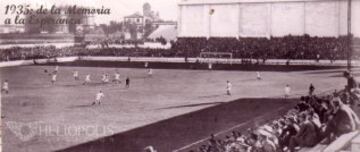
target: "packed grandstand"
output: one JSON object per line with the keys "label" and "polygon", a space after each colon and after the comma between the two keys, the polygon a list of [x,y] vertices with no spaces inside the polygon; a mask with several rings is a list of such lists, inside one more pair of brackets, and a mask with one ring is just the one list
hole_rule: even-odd
{"label": "packed grandstand", "polygon": [[[71,56],[116,56],[139,57],[200,57],[200,52],[226,52],[231,53],[233,58],[246,58],[266,60],[269,59],[321,59],[334,61],[347,59],[348,53],[346,50],[349,43],[347,37],[341,37],[337,38],[331,37],[311,37],[307,35],[303,36],[289,36],[278,38],[274,37],[269,39],[267,38],[212,38],[208,39],[204,38],[180,38],[176,41],[166,42],[171,44],[171,48],[147,48],[131,47],[125,48],[100,47],[96,48],[76,47],[57,48],[54,46],[49,46],[45,47],[41,46],[37,47],[15,47],[0,49],[0,61],[47,58]],[[357,54],[356,52],[352,54],[352,58],[357,58]]]}

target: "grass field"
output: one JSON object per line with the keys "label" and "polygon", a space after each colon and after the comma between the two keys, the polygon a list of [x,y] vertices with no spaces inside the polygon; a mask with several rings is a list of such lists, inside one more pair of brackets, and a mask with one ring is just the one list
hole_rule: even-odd
{"label": "grass field", "polygon": [[[284,85],[290,84],[294,98],[306,93],[310,83],[314,84],[317,93],[342,88],[346,81],[341,75],[342,69],[286,72],[267,71],[262,72],[263,81],[256,80],[256,73],[249,71],[223,71],[155,69],[152,77],[147,77],[146,69],[139,69],[104,67],[83,67],[61,66],[58,75],[58,80],[55,85],[51,85],[49,75],[43,72],[45,68],[50,71],[54,70],[54,66],[23,66],[19,67],[0,68],[0,81],[8,80],[10,85],[10,94],[2,94],[2,116],[3,152],[14,151],[18,152],[33,151],[51,151],[58,150],[119,133],[131,131],[136,128],[155,123],[163,120],[219,105],[242,98],[281,98],[284,93]],[[251,120],[253,117],[268,113],[279,108],[286,104],[270,100],[258,101],[252,106],[248,99],[243,105],[239,104],[239,111],[245,111],[237,114],[246,115],[239,121]],[[124,87],[124,81],[121,85],[111,84],[100,84],[101,74],[105,72],[113,75],[116,70],[120,72],[123,81],[126,76],[130,77],[132,85],[128,89]],[[168,141],[173,146],[164,146],[163,151],[184,146],[201,139],[209,133],[191,134],[191,129],[184,140],[177,142],[171,141],[167,138],[158,138],[162,143]],[[82,81],[73,81],[72,70],[78,70],[83,80],[85,74],[91,74],[92,84],[85,86],[81,85]],[[91,106],[96,94],[100,89],[105,93],[105,97],[101,105]],[[238,122],[231,121],[230,125],[225,123],[207,131],[215,132],[227,129]],[[231,96],[225,95],[226,80],[232,81],[233,87]],[[133,146],[141,149],[142,143],[136,144],[137,139],[135,137],[124,143],[133,142]],[[190,124],[201,125],[201,122],[191,122],[192,119],[188,119]],[[247,111],[240,108],[245,105],[251,105]],[[233,117],[225,113],[224,116]],[[157,137],[148,137],[155,140]],[[182,137],[181,133],[175,135]]]}

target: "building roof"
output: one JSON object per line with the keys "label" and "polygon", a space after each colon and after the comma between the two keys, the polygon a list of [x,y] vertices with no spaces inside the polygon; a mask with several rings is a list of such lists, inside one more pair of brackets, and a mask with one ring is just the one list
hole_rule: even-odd
{"label": "building roof", "polygon": [[155,21],[153,22],[152,23],[152,24],[159,25],[177,25],[177,22],[173,21]]}
{"label": "building roof", "polygon": [[138,13],[134,13],[134,14],[123,17],[125,18],[143,18],[143,16]]}
{"label": "building roof", "polygon": [[171,40],[175,40],[177,36],[177,30],[176,25],[160,25],[154,32],[150,34],[148,38],[155,39],[161,37],[162,37],[168,41]]}

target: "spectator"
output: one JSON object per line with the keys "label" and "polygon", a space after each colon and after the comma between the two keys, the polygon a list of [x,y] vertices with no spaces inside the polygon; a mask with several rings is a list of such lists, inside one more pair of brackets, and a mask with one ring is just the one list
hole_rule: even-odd
{"label": "spectator", "polygon": [[284,148],[289,146],[290,140],[291,137],[296,135],[299,132],[300,128],[297,124],[295,119],[294,117],[290,117],[286,119],[285,123],[286,123],[282,131],[282,132],[279,137],[280,141],[281,148]]}
{"label": "spectator", "polygon": [[345,75],[343,76],[347,79],[347,83],[346,90],[349,92],[351,92],[353,88],[354,89],[358,87],[358,85],[355,79],[351,74],[349,71],[345,71],[343,75]]}
{"label": "spectator", "polygon": [[336,138],[343,134],[348,133],[352,131],[355,131],[359,126],[360,122],[358,117],[354,112],[349,106],[342,103],[341,99],[339,97],[335,98],[334,98],[332,102],[334,103],[335,109],[334,113],[332,117],[328,123],[325,131],[325,135],[328,135],[328,140],[331,141],[334,139],[333,136]]}
{"label": "spectator", "polygon": [[272,135],[264,130],[258,130],[259,134],[259,136],[260,148],[259,146],[260,151],[265,152],[276,152],[277,150],[277,148],[274,142],[269,139],[270,137],[268,136],[272,136]]}
{"label": "spectator", "polygon": [[344,76],[347,80],[347,85],[345,86],[345,90],[347,91],[349,99],[349,103],[352,105],[354,105],[356,102],[359,106],[360,104],[359,102],[360,98],[360,90],[357,82],[350,72],[349,71],[345,71],[343,75],[344,75]]}
{"label": "spectator", "polygon": [[148,146],[144,148],[144,152],[157,152],[154,148],[153,146]]}
{"label": "spectator", "polygon": [[306,147],[311,147],[317,144],[318,140],[317,139],[316,133],[316,129],[314,124],[310,122],[310,116],[305,114],[301,114],[299,117],[301,123],[299,132],[294,136],[293,135],[290,139],[289,147],[290,151],[295,151],[295,147],[297,146]]}

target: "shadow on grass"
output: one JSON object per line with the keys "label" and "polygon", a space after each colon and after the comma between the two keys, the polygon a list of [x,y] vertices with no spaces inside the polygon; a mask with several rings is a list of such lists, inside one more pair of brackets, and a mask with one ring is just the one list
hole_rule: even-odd
{"label": "shadow on grass", "polygon": [[67,107],[70,109],[83,108],[87,108],[95,106],[93,105],[89,103],[89,104],[78,105],[74,105]]}
{"label": "shadow on grass", "polygon": [[77,84],[57,84],[57,86],[70,87],[74,87],[81,86],[84,84],[80,83],[75,83]]}
{"label": "shadow on grass", "polygon": [[200,106],[213,105],[225,103],[226,102],[212,102],[208,103],[204,103],[190,104],[185,105],[173,106],[162,108],[157,109],[155,110],[167,109],[171,109],[184,108],[195,107]]}
{"label": "shadow on grass", "polygon": [[[208,137],[212,133],[217,133],[228,129],[243,123],[247,123],[250,119],[256,122],[249,123],[237,129],[245,130],[255,124],[263,123],[263,121],[270,121],[282,115],[295,104],[294,99],[280,99],[256,98],[258,99],[249,98],[247,99],[240,99],[185,114],[171,118],[158,122],[109,136],[100,138],[96,140],[83,143],[64,149],[57,151],[62,152],[115,152],[137,152],[142,151],[145,146],[152,145],[160,152],[167,152],[188,145],[197,141]],[[193,105],[182,105],[185,106],[199,106],[195,104]],[[256,118],[261,117],[261,122]],[[211,103],[215,105],[219,103]]]}
{"label": "shadow on grass", "polygon": [[201,99],[202,98],[213,98],[221,96],[225,96],[227,94],[224,93],[222,94],[209,95],[203,96],[201,96],[197,97]]}

